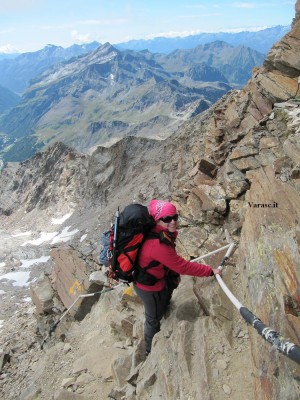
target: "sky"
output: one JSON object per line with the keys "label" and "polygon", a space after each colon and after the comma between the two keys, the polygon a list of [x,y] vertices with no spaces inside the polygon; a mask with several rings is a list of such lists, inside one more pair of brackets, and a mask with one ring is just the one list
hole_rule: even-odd
{"label": "sky", "polygon": [[158,36],[171,37],[186,36],[203,32],[209,32],[253,30],[279,25],[289,26],[295,14],[295,6],[296,0],[258,0],[240,1],[218,0],[102,0],[0,0],[0,53],[19,52],[23,53],[40,50],[48,44],[65,47],[97,41],[101,43],[109,42],[113,44],[124,42],[133,39],[151,39]]}

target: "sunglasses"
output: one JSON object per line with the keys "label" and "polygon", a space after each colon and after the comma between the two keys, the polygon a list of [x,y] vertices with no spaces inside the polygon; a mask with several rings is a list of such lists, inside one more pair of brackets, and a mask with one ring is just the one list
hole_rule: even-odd
{"label": "sunglasses", "polygon": [[179,216],[177,215],[179,214],[173,214],[175,215],[167,216],[159,219],[165,223],[170,223],[172,220],[177,221]]}

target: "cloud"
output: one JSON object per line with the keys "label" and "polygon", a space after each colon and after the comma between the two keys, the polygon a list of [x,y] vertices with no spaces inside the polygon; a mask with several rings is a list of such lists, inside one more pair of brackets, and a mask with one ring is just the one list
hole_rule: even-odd
{"label": "cloud", "polygon": [[256,4],[254,3],[250,3],[238,2],[234,2],[236,3],[232,3],[233,7],[240,8],[248,9],[252,9],[256,8]]}
{"label": "cloud", "polygon": [[257,27],[247,27],[239,28],[223,29],[222,32],[229,33],[249,32],[257,32],[271,27],[269,26],[259,26]]}
{"label": "cloud", "polygon": [[143,38],[146,39],[153,39],[159,37],[165,37],[170,38],[179,37],[183,37],[195,35],[203,33],[219,33],[217,32],[234,33],[243,32],[245,31],[256,32],[267,28],[271,26],[261,26],[259,27],[244,27],[240,28],[222,29],[208,31],[206,28],[206,30],[202,30],[180,31],[175,31],[163,32],[155,34],[150,34]]}
{"label": "cloud", "polygon": [[19,50],[15,48],[15,47],[10,44],[8,44],[0,46],[0,53],[11,54],[20,52],[19,51]]}
{"label": "cloud", "polygon": [[172,38],[179,37],[183,37],[200,34],[201,33],[207,32],[207,30],[203,31],[204,30],[193,30],[189,31],[176,31],[162,32],[154,34],[150,34],[145,36],[145,39],[153,39],[159,37]]}
{"label": "cloud", "polygon": [[72,39],[76,41],[76,42],[83,43],[88,43],[92,41],[91,34],[89,33],[83,34],[79,34],[77,30],[73,30],[72,32],[71,30],[71,35]]}

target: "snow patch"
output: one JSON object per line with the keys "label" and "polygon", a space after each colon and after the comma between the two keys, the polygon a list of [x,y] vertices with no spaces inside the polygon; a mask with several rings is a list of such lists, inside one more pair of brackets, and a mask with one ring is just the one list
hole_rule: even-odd
{"label": "snow patch", "polygon": [[51,223],[54,224],[61,224],[67,220],[72,214],[73,213],[69,213],[60,218],[52,218]]}
{"label": "snow patch", "polygon": [[50,256],[43,256],[37,259],[25,260],[20,260],[21,264],[22,262],[21,268],[28,268],[33,265],[36,264],[43,263],[47,262],[50,258]]}
{"label": "snow patch", "polygon": [[13,237],[18,237],[31,235],[31,231],[25,231],[27,232],[23,232],[11,235]]}
{"label": "snow patch", "polygon": [[41,232],[40,238],[32,240],[30,240],[22,244],[21,246],[26,246],[27,244],[38,245],[39,245],[46,241],[49,241],[55,237],[58,233],[59,232],[50,232],[52,233]]}
{"label": "snow patch", "polygon": [[27,241],[20,246],[26,246],[27,244],[38,245],[42,244],[42,243],[47,241],[51,241],[51,244],[55,244],[61,242],[66,242],[70,240],[74,234],[75,234],[80,231],[77,229],[74,230],[69,232],[70,226],[68,226],[63,229],[61,233],[55,232],[48,233],[44,232],[41,232],[40,237],[37,239]]}
{"label": "snow patch", "polygon": [[65,228],[64,227],[63,231],[52,240],[51,244],[55,244],[61,242],[66,242],[70,240],[74,234],[75,234],[80,231],[77,229],[74,230],[69,232],[70,226]]}
{"label": "snow patch", "polygon": [[28,282],[30,275],[30,271],[19,271],[17,272],[13,272],[5,274],[1,276],[0,275],[0,280],[10,280],[14,281],[13,284],[13,286],[29,286],[30,282]]}
{"label": "snow patch", "polygon": [[87,235],[88,234],[85,234],[80,238],[80,242],[82,242],[86,239]]}
{"label": "snow patch", "polygon": [[1,290],[0,291],[0,295],[2,295],[6,293],[5,291]]}

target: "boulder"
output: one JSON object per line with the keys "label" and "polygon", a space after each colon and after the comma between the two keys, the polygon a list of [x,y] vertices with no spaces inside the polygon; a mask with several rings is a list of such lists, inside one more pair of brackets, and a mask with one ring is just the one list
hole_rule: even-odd
{"label": "boulder", "polygon": [[218,170],[217,166],[210,161],[206,159],[201,159],[199,163],[199,171],[212,178],[216,177],[217,171]]}
{"label": "boulder", "polygon": [[[93,304],[99,299],[101,290],[103,286],[89,280],[90,274],[89,266],[83,259],[80,252],[68,246],[58,248],[52,248],[50,254],[53,259],[54,267],[52,273],[52,284],[65,307],[68,308],[72,307],[68,313],[73,316],[78,320],[82,320],[90,310]],[[85,295],[91,294],[91,296],[87,296]]]}
{"label": "boulder", "polygon": [[128,375],[128,373],[131,369],[132,365],[132,358],[131,354],[128,354],[123,357],[118,358],[112,363],[111,367],[112,373],[114,380],[119,388],[120,388],[126,384],[126,379]]}
{"label": "boulder", "polygon": [[222,214],[226,211],[226,206],[225,193],[223,188],[219,185],[209,186],[211,185],[200,185],[194,188],[192,192],[197,196],[200,202],[200,206],[202,211],[215,211]]}
{"label": "boulder", "polygon": [[251,156],[254,156],[258,154],[257,141],[255,136],[251,130],[240,142],[235,148],[229,156],[228,159],[232,161],[238,159]]}
{"label": "boulder", "polygon": [[195,226],[187,228],[183,227],[180,230],[180,241],[177,246],[177,251],[183,258],[187,259],[191,258],[195,258],[199,256],[199,250],[206,241],[208,237],[208,232],[202,227],[197,227]]}
{"label": "boulder", "polygon": [[217,225],[223,221],[227,206],[226,201],[226,195],[224,190],[221,185],[216,184],[211,186],[212,185],[202,184],[194,188],[189,195],[185,206],[181,208],[181,215],[184,220],[193,222],[193,224],[202,223],[211,223]]}
{"label": "boulder", "polygon": [[33,302],[36,307],[37,314],[46,314],[51,313],[54,305],[53,299],[55,294],[53,289],[49,278],[43,274],[39,278],[35,283],[30,286],[30,295]]}
{"label": "boulder", "polygon": [[227,199],[235,199],[249,188],[249,184],[246,179],[245,175],[228,160],[223,167],[221,173],[223,185],[225,190]]}
{"label": "boulder", "polygon": [[240,158],[232,161],[233,165],[239,170],[243,172],[245,172],[251,170],[256,169],[260,167],[260,163],[259,162],[255,157],[250,156],[248,157]]}

